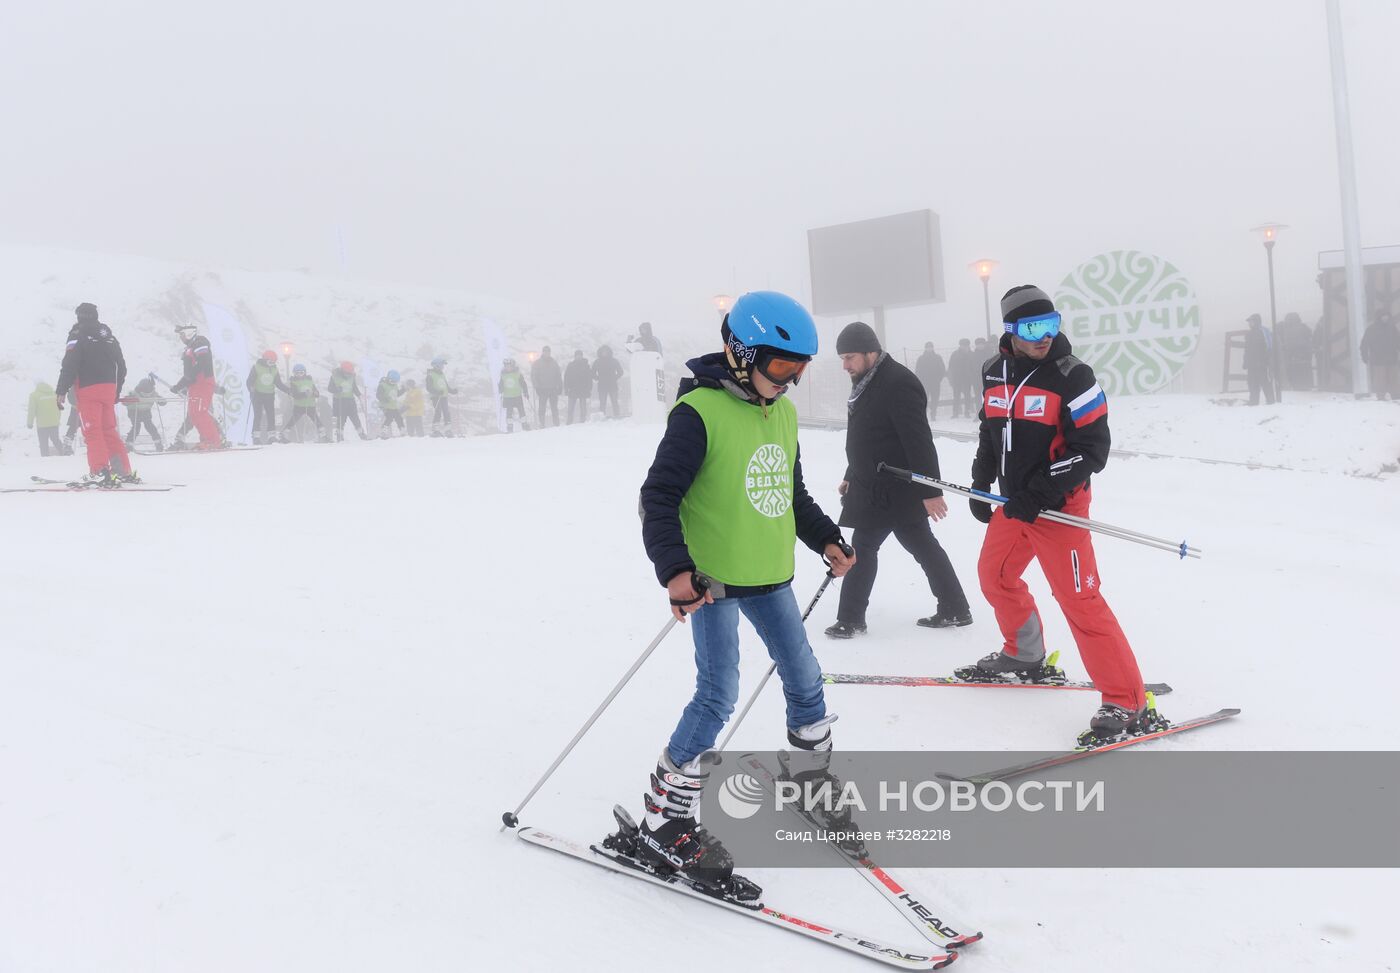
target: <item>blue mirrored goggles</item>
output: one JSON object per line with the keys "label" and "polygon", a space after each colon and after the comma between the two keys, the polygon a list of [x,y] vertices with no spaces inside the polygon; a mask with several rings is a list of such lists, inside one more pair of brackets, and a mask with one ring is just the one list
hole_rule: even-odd
{"label": "blue mirrored goggles", "polygon": [[1038,342],[1046,338],[1052,338],[1060,334],[1061,314],[1057,310],[1048,313],[1025,318],[1015,322],[1004,322],[1005,331],[1027,342]]}

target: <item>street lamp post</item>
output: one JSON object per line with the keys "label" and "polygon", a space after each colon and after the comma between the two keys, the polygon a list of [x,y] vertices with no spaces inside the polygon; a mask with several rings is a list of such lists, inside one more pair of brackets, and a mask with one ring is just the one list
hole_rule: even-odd
{"label": "street lamp post", "polygon": [[989,344],[992,344],[992,335],[990,309],[989,281],[993,270],[997,265],[997,261],[987,258],[974,261],[969,265],[975,272],[982,282],[984,291],[984,307],[986,327],[986,338]]}
{"label": "street lamp post", "polygon": [[1275,397],[1277,402],[1282,403],[1281,339],[1278,332],[1277,323],[1273,250],[1278,234],[1287,225],[1272,223],[1264,223],[1252,229],[1260,234],[1266,251],[1268,271],[1271,328],[1272,336],[1272,359]]}
{"label": "street lamp post", "polygon": [[286,379],[290,384],[291,376],[291,358],[294,348],[291,342],[285,341],[281,344],[280,348],[286,367]]}
{"label": "street lamp post", "polygon": [[727,313],[732,303],[732,298],[726,294],[717,294],[712,297],[712,301],[718,313],[722,316]]}

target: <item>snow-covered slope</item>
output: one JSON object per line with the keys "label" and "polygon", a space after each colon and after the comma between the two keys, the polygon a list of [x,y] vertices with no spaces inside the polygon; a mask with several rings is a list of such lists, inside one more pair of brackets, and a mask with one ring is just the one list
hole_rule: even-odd
{"label": "snow-covered slope", "polygon": [[[639,547],[635,492],[655,446],[657,428],[605,423],[512,436],[275,448],[249,453],[150,457],[145,476],[190,484],[165,495],[0,495],[11,549],[1,588],[6,635],[0,659],[0,969],[7,973],[513,970],[644,971],[682,959],[728,969],[867,970],[866,962],[530,847],[498,831],[501,811],[511,808],[667,618],[664,598]],[[1148,678],[1173,682],[1167,715],[1240,705],[1239,720],[1165,745],[1177,749],[1399,748],[1400,736],[1384,690],[1400,678],[1391,640],[1399,479],[1240,468],[1174,460],[1123,460],[1099,478],[1094,516],[1202,546],[1199,563],[1103,539],[1097,545],[1106,594],[1135,644]],[[1398,877],[1389,871],[967,870],[919,872],[921,886],[988,934],[958,965],[976,971],[1391,969]],[[636,807],[652,764],[694,682],[688,632],[675,631],[529,807],[523,820],[583,838],[602,834],[614,801]],[[1095,704],[1088,694],[975,693],[831,686],[839,748],[1044,748],[1069,740]],[[941,674],[998,644],[990,610],[974,594],[974,626],[936,633],[912,625],[932,607],[917,567],[891,544],[881,566],[866,639],[832,644],[819,633],[835,616],[834,593],[813,614],[813,644],[827,669]],[[912,945],[910,931],[848,870],[756,873],[776,902]],[[830,509],[844,464],[841,434],[804,431],[804,467],[816,498]],[[1172,404],[1174,427],[1219,431],[1198,451],[1235,456],[1235,411],[1184,398]],[[1352,402],[1308,404],[1320,429],[1362,451],[1375,433]],[[937,531],[970,589],[981,528],[957,505]],[[735,746],[774,747],[783,739],[781,696],[772,686],[741,729]],[[79,458],[21,461],[7,450],[6,486],[36,472],[80,472]],[[767,665],[761,645],[744,629],[744,695]],[[971,444],[940,442],[944,470],[954,478],[970,464]],[[800,555],[795,590],[804,603],[822,576],[817,559]],[[1082,677],[1062,620],[1050,609],[1047,637]],[[1115,411],[1120,442],[1141,434],[1129,409]],[[1027,580],[1048,604],[1043,578],[1033,569]]]}

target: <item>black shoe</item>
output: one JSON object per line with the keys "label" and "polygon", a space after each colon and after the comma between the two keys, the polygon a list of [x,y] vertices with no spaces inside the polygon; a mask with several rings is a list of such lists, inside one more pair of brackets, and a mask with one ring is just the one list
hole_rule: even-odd
{"label": "black shoe", "polygon": [[829,638],[838,639],[850,639],[857,635],[864,635],[867,631],[867,625],[862,622],[849,622],[839,621],[825,629],[825,633]]}
{"label": "black shoe", "polygon": [[922,627],[935,628],[963,627],[972,624],[972,616],[969,608],[965,608],[955,611],[946,611],[940,608],[934,615],[917,619],[917,624]]}
{"label": "black shoe", "polygon": [[980,658],[976,664],[955,668],[954,675],[961,680],[980,682],[1004,682],[1011,681],[1034,682],[1064,682],[1064,671],[1055,666],[1054,659],[1042,658],[1030,661],[1008,655],[999,651]]}
{"label": "black shoe", "polygon": [[1099,746],[1169,728],[1171,723],[1160,715],[1155,708],[1155,701],[1151,701],[1148,706],[1136,711],[1110,703],[1103,703],[1091,719],[1089,729],[1081,733],[1077,739],[1078,746]]}

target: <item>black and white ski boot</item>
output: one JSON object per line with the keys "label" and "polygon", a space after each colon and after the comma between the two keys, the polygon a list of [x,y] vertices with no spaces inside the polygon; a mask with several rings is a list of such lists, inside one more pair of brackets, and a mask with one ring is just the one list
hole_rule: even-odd
{"label": "black and white ski boot", "polygon": [[960,667],[954,670],[954,676],[965,681],[986,683],[1019,682],[1045,684],[1063,684],[1066,680],[1065,672],[1055,664],[1059,653],[1030,660],[1022,657],[1008,655],[1004,652],[994,652],[985,656],[972,665]]}
{"label": "black and white ski boot", "polygon": [[1169,728],[1172,724],[1158,713],[1154,695],[1148,692],[1146,706],[1136,711],[1111,703],[1103,703],[1090,720],[1090,727],[1077,736],[1077,744],[1081,747],[1103,746]]}
{"label": "black and white ski boot", "polygon": [[111,489],[120,487],[121,481],[118,477],[110,468],[104,467],[103,469],[86,474],[82,478],[71,485],[86,488]]}
{"label": "black and white ski boot", "polygon": [[[659,874],[679,873],[706,893],[726,897],[735,897],[733,860],[726,848],[699,823],[696,817],[709,775],[702,755],[679,767],[674,764],[667,750],[663,750],[644,799],[645,817],[637,829],[635,858]],[[757,886],[752,886],[754,900],[760,895]]]}
{"label": "black and white ski boot", "polygon": [[[832,714],[815,723],[788,731],[788,743],[794,749],[779,752],[778,758],[782,771],[782,778],[797,784],[801,789],[799,803],[800,813],[819,827],[829,832],[853,832],[857,830],[849,809],[841,804],[844,783],[830,771],[832,744],[830,726],[838,717]],[[856,860],[867,858],[868,852],[863,842],[854,838],[842,838],[835,842],[843,853]]]}

